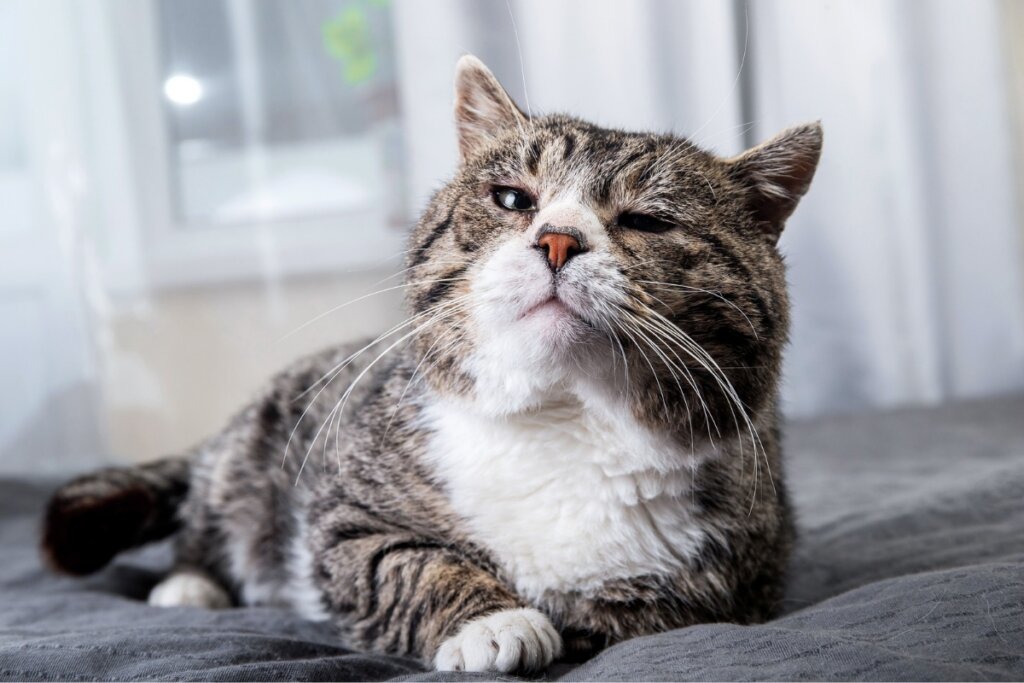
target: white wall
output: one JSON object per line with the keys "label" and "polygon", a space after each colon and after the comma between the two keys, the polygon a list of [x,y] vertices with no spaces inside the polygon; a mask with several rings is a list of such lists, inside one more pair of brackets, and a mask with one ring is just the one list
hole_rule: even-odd
{"label": "white wall", "polygon": [[[110,453],[119,459],[146,459],[180,452],[217,430],[278,371],[305,354],[352,340],[372,338],[401,320],[401,290],[394,289],[397,279],[379,282],[390,273],[386,270],[346,275],[295,279],[275,285],[245,284],[177,291],[154,295],[137,308],[118,311],[103,321],[101,329],[101,392]],[[383,292],[323,315],[357,297],[390,288]]]}
{"label": "white wall", "polygon": [[1008,142],[1014,131],[1007,86],[1010,81],[1000,30],[1002,20],[997,2],[806,2],[786,1],[753,4],[756,129],[762,137],[792,122],[820,117],[826,130],[824,155],[814,185],[780,242],[790,264],[794,310],[793,342],[788,354],[785,393],[790,414],[806,414],[986,395],[1024,388],[1024,287],[1013,147]]}

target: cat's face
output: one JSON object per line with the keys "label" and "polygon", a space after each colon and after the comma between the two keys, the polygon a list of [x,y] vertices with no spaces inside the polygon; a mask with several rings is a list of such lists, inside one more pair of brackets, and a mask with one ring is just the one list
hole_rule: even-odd
{"label": "cat's face", "polygon": [[626,397],[635,415],[649,422],[706,429],[740,402],[755,410],[774,394],[788,322],[783,265],[775,245],[784,223],[811,181],[820,151],[822,129],[816,124],[794,129],[735,159],[720,159],[675,136],[611,131],[565,116],[525,117],[481,62],[468,56],[460,62],[457,75],[456,113],[462,162],[457,176],[435,196],[410,241],[409,299],[421,330],[414,338],[421,369],[436,390],[470,399],[484,413],[507,414],[533,409],[562,396],[599,392]]}

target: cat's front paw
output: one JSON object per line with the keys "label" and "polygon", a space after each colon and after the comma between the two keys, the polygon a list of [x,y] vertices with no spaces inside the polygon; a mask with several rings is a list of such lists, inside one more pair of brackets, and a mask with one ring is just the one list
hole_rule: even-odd
{"label": "cat's front paw", "polygon": [[562,639],[548,618],[536,609],[523,609],[504,610],[470,621],[463,625],[457,634],[444,641],[436,653],[434,662],[436,669],[443,671],[539,672],[545,668],[562,653]]}

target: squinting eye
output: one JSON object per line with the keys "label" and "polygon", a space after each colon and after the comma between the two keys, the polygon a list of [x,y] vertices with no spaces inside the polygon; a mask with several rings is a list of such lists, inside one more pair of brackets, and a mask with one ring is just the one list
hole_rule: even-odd
{"label": "squinting eye", "polygon": [[513,211],[530,211],[536,208],[533,199],[524,191],[512,188],[504,187],[499,187],[492,190],[492,194],[496,203],[502,208]]}
{"label": "squinting eye", "polygon": [[663,233],[675,227],[672,223],[650,215],[638,213],[622,213],[616,221],[617,225],[628,229],[650,233]]}

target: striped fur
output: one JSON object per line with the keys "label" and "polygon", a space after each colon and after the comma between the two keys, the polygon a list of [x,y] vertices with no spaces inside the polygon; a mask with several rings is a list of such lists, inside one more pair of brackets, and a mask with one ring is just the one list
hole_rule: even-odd
{"label": "striped fur", "polygon": [[[263,393],[217,434],[181,459],[92,474],[57,491],[48,511],[43,547],[53,566],[76,574],[97,570],[119,551],[167,535],[178,527],[176,576],[155,600],[215,601],[217,584],[242,604],[285,604],[313,618],[331,618],[346,642],[377,651],[418,656],[440,667],[515,672],[541,669],[558,656],[577,657],[632,636],[708,621],[754,622],[768,617],[779,602],[792,533],[779,448],[776,396],[789,319],[784,268],[776,243],[785,221],[811,182],[822,142],[819,125],[797,127],[735,159],[720,159],[675,136],[614,131],[561,115],[530,118],[520,112],[482,64],[465,57],[458,70],[456,108],[462,162],[453,179],[434,196],[410,239],[406,273],[410,319],[369,346],[339,347],[302,360],[273,379]],[[579,248],[554,271],[538,238],[550,231],[571,234]],[[513,187],[534,201],[528,210],[510,211],[495,201],[494,188]]]}

